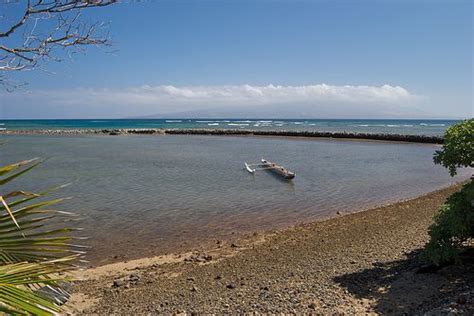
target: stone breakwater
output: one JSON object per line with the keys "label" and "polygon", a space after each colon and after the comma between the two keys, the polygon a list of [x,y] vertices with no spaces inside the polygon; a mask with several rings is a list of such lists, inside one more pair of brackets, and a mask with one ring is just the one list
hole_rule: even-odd
{"label": "stone breakwater", "polygon": [[166,129],[164,134],[189,135],[230,135],[269,136],[292,137],[325,138],[356,139],[372,140],[395,141],[410,142],[423,143],[442,144],[444,140],[442,136],[411,135],[395,134],[356,133],[350,132],[334,132],[312,131],[267,131],[245,130],[233,130],[211,129]]}
{"label": "stone breakwater", "polygon": [[0,135],[37,135],[60,136],[67,136],[90,135],[135,135],[133,134],[142,135],[150,135],[154,134],[159,135],[165,135],[165,129],[39,129],[37,130],[6,130],[0,131]]}
{"label": "stone breakwater", "polygon": [[235,129],[49,129],[45,130],[6,130],[0,131],[0,135],[61,135],[65,136],[74,135],[167,135],[205,135],[228,136],[268,136],[291,137],[326,138],[350,139],[389,141],[406,142],[434,144],[442,144],[444,140],[442,136],[413,135],[395,134],[359,133],[349,132],[335,132],[313,131],[282,131]]}

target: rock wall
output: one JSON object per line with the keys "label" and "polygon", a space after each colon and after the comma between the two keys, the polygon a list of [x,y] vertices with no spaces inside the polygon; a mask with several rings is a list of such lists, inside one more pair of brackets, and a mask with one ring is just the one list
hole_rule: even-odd
{"label": "rock wall", "polygon": [[53,130],[49,130],[6,130],[0,131],[0,134],[9,135],[62,135],[66,136],[71,135],[162,135],[166,134],[173,135],[209,135],[230,136],[235,135],[297,137],[320,138],[355,139],[369,140],[392,141],[420,143],[443,144],[443,136],[413,135],[393,134],[358,133],[348,132],[334,132],[312,131],[279,131],[257,130],[235,129],[61,129]]}

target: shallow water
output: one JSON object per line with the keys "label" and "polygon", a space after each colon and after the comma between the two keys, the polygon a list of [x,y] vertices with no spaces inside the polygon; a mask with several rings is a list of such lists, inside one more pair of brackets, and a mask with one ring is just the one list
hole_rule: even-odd
{"label": "shallow water", "polygon": [[[88,255],[94,264],[115,254],[136,257],[157,254],[176,249],[190,247],[210,238],[220,238],[237,233],[273,229],[334,215],[337,211],[348,212],[412,197],[449,185],[453,182],[444,168],[432,164],[432,154],[437,147],[432,145],[356,141],[214,136],[130,136],[118,137],[96,136],[71,137],[31,136],[1,136],[0,140],[9,139],[8,143],[1,148],[0,163],[12,162],[32,157],[49,158],[42,165],[16,181],[13,188],[37,191],[49,186],[73,182],[59,194],[74,197],[59,207],[82,215],[74,224],[85,228],[84,234],[90,237],[88,244],[93,246]],[[296,179],[292,182],[283,181],[269,172],[258,172],[254,177],[243,169],[243,161],[256,162],[263,157],[275,161],[296,172]],[[465,170],[457,180],[467,177],[470,171]]]}

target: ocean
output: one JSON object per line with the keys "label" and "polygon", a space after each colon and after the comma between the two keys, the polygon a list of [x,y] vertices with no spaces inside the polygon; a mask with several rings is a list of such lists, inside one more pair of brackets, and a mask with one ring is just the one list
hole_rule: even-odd
{"label": "ocean", "polygon": [[321,131],[338,132],[385,133],[421,135],[442,135],[447,127],[458,121],[452,120],[376,120],[320,119],[211,119],[201,118],[203,119],[92,119],[70,120],[0,120],[0,130],[60,129],[108,129],[131,128],[181,128],[185,129],[194,128],[233,129],[279,130]]}
{"label": "ocean", "polygon": [[[438,145],[319,139],[303,139],[215,136],[180,136],[176,135],[112,137],[106,136],[14,136],[0,135],[0,142],[7,141],[1,148],[0,165],[34,157],[43,157],[46,161],[2,190],[40,191],[48,187],[68,183],[72,184],[53,195],[73,197],[57,207],[80,215],[70,225],[84,228],[83,234],[89,237],[85,243],[91,247],[87,258],[94,264],[109,262],[116,255],[123,259],[155,255],[172,251],[190,249],[207,241],[237,236],[243,233],[276,229],[333,216],[338,212],[352,212],[409,198],[441,188],[466,178],[472,173],[465,169],[453,180],[445,169],[432,163],[432,156]],[[266,170],[253,175],[244,170],[244,162],[258,162],[262,157],[279,163],[297,173],[293,182],[283,181]],[[85,121],[74,121],[70,126],[78,127],[79,122],[89,126]],[[116,125],[125,121],[111,121]]]}

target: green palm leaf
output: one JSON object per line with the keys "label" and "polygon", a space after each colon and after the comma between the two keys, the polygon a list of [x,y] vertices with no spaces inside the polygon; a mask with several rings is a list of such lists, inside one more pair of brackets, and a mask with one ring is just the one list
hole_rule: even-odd
{"label": "green palm leaf", "polygon": [[[71,235],[79,229],[50,227],[53,221],[62,216],[73,216],[69,213],[50,209],[50,207],[66,199],[47,199],[48,193],[65,186],[61,186],[39,193],[29,192],[18,190],[7,193],[0,192],[0,312],[23,315],[35,314],[40,315],[48,315],[60,312],[60,307],[54,297],[49,296],[38,290],[45,287],[49,288],[49,293],[65,293],[61,288],[61,283],[68,278],[59,277],[60,273],[76,269],[76,262],[84,253],[84,247],[75,244],[79,238]],[[0,187],[23,175],[42,162],[36,158],[0,167]]]}
{"label": "green palm leaf", "polygon": [[[7,183],[20,176],[29,171],[41,163],[41,161],[35,163],[30,165],[26,168],[22,169],[22,170],[17,172],[2,179],[0,179],[0,185],[3,185]],[[38,159],[34,159],[30,160],[24,161],[15,165],[18,165],[11,170],[14,170],[24,165],[34,161]],[[10,171],[5,171],[8,172]]]}
{"label": "green palm leaf", "polygon": [[65,257],[65,258],[37,263],[32,263],[24,262],[4,265],[0,266],[0,310],[12,314],[23,314],[50,315],[60,311],[60,307],[48,298],[43,297],[33,289],[40,287],[47,286],[55,288],[59,287],[59,283],[68,279],[66,278],[52,277],[65,270],[58,268],[58,263],[62,263],[74,260],[76,257]]}
{"label": "green palm leaf", "polygon": [[33,158],[35,159],[26,160],[19,162],[0,167],[0,176],[2,176],[5,174],[15,170],[29,164],[34,161],[38,160],[38,158]]}

